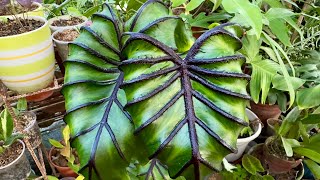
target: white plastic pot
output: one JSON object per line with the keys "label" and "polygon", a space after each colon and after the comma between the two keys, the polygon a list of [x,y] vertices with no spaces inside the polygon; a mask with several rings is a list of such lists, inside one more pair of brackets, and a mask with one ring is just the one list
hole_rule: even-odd
{"label": "white plastic pot", "polygon": [[26,155],[26,151],[25,144],[20,140],[17,141],[22,144],[23,148],[22,152],[19,156],[19,157],[9,164],[0,168],[0,179],[3,180],[18,180],[25,179],[29,176],[31,172],[31,168],[27,158]]}
{"label": "white plastic pot", "polygon": [[56,31],[66,29],[75,28],[73,27],[79,28],[86,25],[86,24],[88,20],[85,16],[77,16],[77,17],[82,19],[85,21],[82,23],[77,25],[71,26],[52,26],[52,23],[56,20],[63,19],[68,20],[66,19],[71,19],[72,16],[68,15],[62,15],[64,16],[59,16],[52,18],[48,20],[50,29],[51,29],[52,34],[53,33]]}
{"label": "white plastic pot", "polygon": [[[225,157],[228,162],[232,162],[240,158],[243,154],[245,150],[249,143],[255,139],[260,135],[262,128],[262,126],[260,122],[257,126],[253,127],[255,132],[252,136],[244,138],[239,138],[237,141],[237,146],[238,152],[236,153],[232,153],[228,155]],[[251,110],[247,109],[246,108],[246,113],[248,117],[249,120],[252,121],[258,119],[258,118]]]}
{"label": "white plastic pot", "polygon": [[58,40],[54,37],[59,33],[65,31],[63,30],[71,29],[75,29],[74,27],[70,27],[72,28],[63,29],[56,31],[52,34],[52,38],[55,44],[56,48],[58,51],[59,56],[60,56],[62,61],[64,62],[67,59],[69,52],[68,44],[72,42],[73,41],[64,41]]}

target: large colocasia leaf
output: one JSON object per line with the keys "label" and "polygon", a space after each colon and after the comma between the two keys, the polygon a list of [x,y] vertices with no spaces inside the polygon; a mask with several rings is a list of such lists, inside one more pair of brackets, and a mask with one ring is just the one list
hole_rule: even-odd
{"label": "large colocasia leaf", "polygon": [[66,99],[66,104],[67,113],[65,117],[65,121],[70,127],[72,139],[72,146],[75,147],[79,155],[81,168],[80,173],[84,175],[87,179],[103,179],[107,177],[111,179],[130,179],[125,169],[133,156],[137,151],[131,149],[136,146],[132,134],[133,126],[128,113],[124,111],[123,105],[127,102],[123,91],[118,89],[123,79],[123,74],[118,69],[121,59],[120,53],[122,28],[120,19],[110,6],[105,4],[102,12],[92,16],[93,24],[89,27],[82,27],[80,36],[70,46],[70,54],[65,64],[66,68],[65,83],[62,92]]}
{"label": "large colocasia leaf", "polygon": [[241,66],[245,60],[243,56],[235,53],[242,47],[239,37],[243,33],[239,26],[228,24],[217,27],[203,34],[193,45],[187,53],[176,53],[174,47],[170,47],[156,39],[141,33],[127,33],[126,41],[123,47],[122,53],[124,60],[119,68],[124,72],[124,82],[122,87],[125,91],[128,102],[125,109],[131,114],[135,127],[135,135],[142,139],[145,144],[149,159],[157,158],[168,167],[171,178],[175,178],[181,175],[189,179],[203,179],[214,170],[222,169],[221,161],[228,153],[236,151],[236,140],[242,128],[248,124],[245,113],[246,101],[251,98],[247,95],[246,87],[249,76],[242,73]]}
{"label": "large colocasia leaf", "polygon": [[[141,156],[144,153],[143,148],[133,135],[134,129],[130,116],[123,108],[127,101],[123,90],[119,89],[124,77],[123,73],[117,69],[122,60],[122,42],[123,30],[128,31],[144,33],[181,52],[186,51],[190,47],[193,42],[190,31],[186,31],[186,27],[181,19],[176,17],[169,17],[169,10],[165,7],[163,3],[155,0],[150,0],[144,4],[124,27],[117,13],[109,6],[105,4],[102,12],[93,15],[92,19],[93,23],[90,27],[82,27],[80,37],[69,45],[70,49],[70,54],[65,63],[66,68],[65,83],[62,92],[65,97],[67,113],[65,117],[65,121],[70,127],[72,139],[72,146],[76,148],[80,158],[80,173],[84,175],[87,179],[130,179],[126,169],[132,159],[137,159],[141,162],[147,161],[147,155]],[[174,40],[179,38],[178,43]],[[176,32],[180,35],[175,36]],[[143,157],[142,161],[139,156]]]}

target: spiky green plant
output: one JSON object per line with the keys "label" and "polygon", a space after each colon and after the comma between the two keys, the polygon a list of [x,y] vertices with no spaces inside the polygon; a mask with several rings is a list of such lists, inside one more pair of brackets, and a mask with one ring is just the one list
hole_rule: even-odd
{"label": "spiky green plant", "polygon": [[130,177],[126,169],[133,160],[137,160],[142,165],[151,159],[150,168],[145,179],[154,179],[153,168],[161,161],[168,169],[171,179],[182,175],[188,179],[202,179],[208,175],[214,170],[220,170],[223,157],[229,153],[236,151],[236,140],[242,128],[248,124],[245,112],[246,100],[251,98],[247,95],[246,87],[249,76],[242,73],[241,66],[246,58],[235,52],[241,48],[241,42],[239,38],[242,34],[241,27],[231,24],[221,25],[205,33],[194,42],[191,31],[179,17],[170,16],[170,11],[162,2],[155,0],[148,0],[131,19],[123,23],[119,16],[109,5],[105,4],[102,12],[92,16],[93,26],[82,28],[80,37],[70,45],[70,55],[65,63],[66,69],[65,84],[62,92],[65,96],[67,113],[65,117],[66,123],[70,126],[72,146],[76,148],[80,158],[80,173],[89,179],[129,179]]}

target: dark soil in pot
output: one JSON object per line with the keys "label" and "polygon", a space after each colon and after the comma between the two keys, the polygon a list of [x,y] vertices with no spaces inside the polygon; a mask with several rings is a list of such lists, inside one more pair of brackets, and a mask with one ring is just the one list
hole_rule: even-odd
{"label": "dark soil in pot", "polygon": [[1,21],[0,22],[0,37],[10,36],[15,35],[21,34],[35,30],[43,26],[44,24],[44,22],[39,21],[31,19],[27,19],[19,18],[19,22],[17,19],[8,19],[7,22]]}
{"label": "dark soil in pot", "polygon": [[54,22],[50,25],[55,26],[61,27],[66,26],[74,26],[80,24],[84,22],[84,20],[78,17],[71,17],[71,19],[60,19],[53,21]]}
{"label": "dark soil in pot", "polygon": [[21,124],[26,133],[27,137],[29,138],[29,142],[30,142],[32,147],[34,148],[38,147],[41,143],[42,141],[40,129],[36,121],[36,116],[34,113],[30,112],[26,112],[22,113],[20,117],[21,117]]}
{"label": "dark soil in pot", "polygon": [[[16,6],[14,7],[17,14],[20,14],[36,10],[38,7],[38,6],[34,4],[33,5],[32,4],[30,8],[23,7],[19,4],[16,4],[18,5],[14,5]],[[2,8],[0,8],[0,16],[3,16],[10,15],[14,14],[11,9],[11,7],[7,5],[6,7]]]}
{"label": "dark soil in pot", "polygon": [[67,29],[63,31],[58,33],[54,36],[54,38],[61,41],[70,42],[74,40],[79,36],[79,32],[77,30],[73,29]]}
{"label": "dark soil in pot", "polygon": [[15,160],[19,157],[23,150],[23,147],[21,143],[17,142],[15,143],[11,146],[12,147],[7,148],[4,152],[0,154],[0,167],[3,167],[9,164]]}

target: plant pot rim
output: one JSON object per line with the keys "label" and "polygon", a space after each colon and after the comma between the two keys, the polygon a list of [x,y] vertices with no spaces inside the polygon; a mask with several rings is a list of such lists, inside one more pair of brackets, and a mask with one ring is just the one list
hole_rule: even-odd
{"label": "plant pot rim", "polygon": [[[32,12],[36,12],[41,10],[43,6],[42,5],[41,3],[37,2],[33,2],[32,5],[34,4],[38,6],[37,8],[31,11],[30,11],[23,13],[18,14],[16,15],[21,15],[26,14]],[[0,16],[1,17],[7,18],[15,16],[12,14],[8,15],[4,15]]]}
{"label": "plant pot rim", "polygon": [[263,104],[259,102],[257,103],[253,102],[255,101],[250,101],[250,106],[253,106],[251,105],[255,106],[259,106],[261,108],[279,108],[279,105],[277,104]]}
{"label": "plant pot rim", "polygon": [[[237,139],[237,143],[248,142],[249,142],[257,138],[260,134],[262,130],[262,126],[261,122],[259,122],[258,127],[254,129],[255,131],[256,132],[252,135],[248,137],[244,138],[239,138]],[[256,119],[259,119],[250,109],[246,108],[246,113],[248,113]]]}
{"label": "plant pot rim", "polygon": [[[14,38],[27,35],[41,30],[47,26],[48,25],[48,21],[44,18],[39,16],[29,16],[25,19],[30,19],[37,20],[45,23],[39,28],[32,31],[27,32],[20,34],[8,36],[0,37],[0,41],[1,39],[5,39]],[[14,19],[14,17],[7,17],[10,19]]]}
{"label": "plant pot rim", "polygon": [[[57,16],[50,19],[48,21],[50,28],[58,29],[62,28],[64,29],[69,28],[76,27],[80,25],[85,24],[88,20],[88,18],[84,16],[75,16],[67,15],[63,15],[61,16]],[[70,19],[72,17],[76,17],[80,18],[84,20],[84,22],[76,25],[70,26],[52,26],[52,24],[55,20],[64,19]]]}
{"label": "plant pot rim", "polygon": [[2,167],[0,167],[0,169],[4,169],[10,166],[16,162],[24,155],[25,151],[25,145],[22,140],[19,139],[17,140],[21,145],[22,143],[23,149],[20,155],[13,161],[7,165]]}
{"label": "plant pot rim", "polygon": [[27,131],[35,125],[36,121],[36,114],[34,112],[30,111],[24,111],[26,112],[22,112],[22,114],[30,114],[32,116],[32,120],[28,125],[28,126],[23,129],[26,131]]}
{"label": "plant pot rim", "polygon": [[72,42],[73,41],[65,41],[57,40],[54,36],[57,34],[66,30],[75,29],[76,31],[77,28],[73,26],[66,26],[66,28],[60,29],[54,32],[53,31],[52,38],[55,42],[56,42],[60,44],[65,44],[66,45]]}

